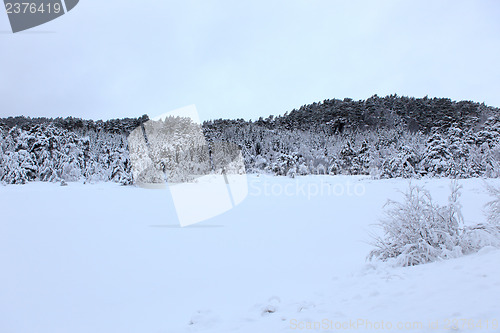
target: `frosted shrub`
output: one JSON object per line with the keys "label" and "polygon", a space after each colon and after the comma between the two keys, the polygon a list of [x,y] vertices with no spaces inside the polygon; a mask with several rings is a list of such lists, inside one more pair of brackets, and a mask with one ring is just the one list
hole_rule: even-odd
{"label": "frosted shrub", "polygon": [[495,225],[500,226],[500,188],[489,185],[487,185],[487,189],[489,193],[493,198],[494,199],[486,204],[487,212],[487,218],[488,222]]}
{"label": "frosted shrub", "polygon": [[462,244],[463,244],[464,252],[475,252],[486,246],[491,246],[500,247],[500,188],[488,185],[487,186],[487,190],[494,199],[486,204],[486,211],[487,223],[469,227],[465,227]]}
{"label": "frosted shrub", "polygon": [[500,247],[500,227],[496,225],[489,223],[484,224],[479,224],[472,226],[465,226],[461,239],[461,247],[464,254],[474,253],[487,246]]}
{"label": "frosted shrub", "polygon": [[373,245],[377,248],[370,252],[368,258],[385,261],[394,258],[397,266],[411,266],[431,262],[441,258],[455,257],[461,254],[460,242],[461,238],[461,227],[463,223],[461,212],[461,207],[458,200],[460,195],[460,187],[454,182],[451,187],[451,193],[447,206],[441,206],[433,202],[430,193],[421,187],[410,185],[404,196],[404,202],[389,201],[386,205],[387,209],[385,218],[379,224],[384,232],[384,237],[374,237]]}
{"label": "frosted shrub", "polygon": [[498,198],[487,205],[490,207],[488,223],[464,226],[459,199],[461,186],[453,181],[447,205],[441,206],[432,201],[430,193],[421,187],[410,185],[404,196],[404,202],[389,201],[386,205],[385,217],[379,225],[384,231],[384,237],[373,236],[373,244],[376,248],[369,253],[368,260],[393,261],[397,266],[411,266],[430,262],[442,259],[454,258],[462,255],[476,252],[486,246],[500,247],[500,226],[499,222],[500,202],[500,189],[489,189]]}

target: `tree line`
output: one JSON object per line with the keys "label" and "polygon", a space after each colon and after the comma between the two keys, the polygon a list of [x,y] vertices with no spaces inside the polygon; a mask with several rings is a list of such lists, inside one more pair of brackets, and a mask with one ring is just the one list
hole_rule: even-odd
{"label": "tree line", "polygon": [[[454,101],[444,98],[417,98],[392,95],[381,98],[375,95],[365,100],[337,99],[306,105],[277,117],[271,116],[253,121],[240,119],[220,119],[203,122],[202,129],[209,146],[227,142],[238,145],[241,149],[247,172],[263,172],[279,175],[295,176],[313,174],[326,174],[371,175],[376,178],[415,177],[498,177],[500,173],[500,109],[469,101]],[[12,117],[0,119],[0,182],[14,184],[37,180],[44,181],[114,181],[131,185],[134,181],[127,138],[132,131],[148,121],[149,117],[145,115],[138,118],[132,118],[98,121],[75,118],[44,118]]]}

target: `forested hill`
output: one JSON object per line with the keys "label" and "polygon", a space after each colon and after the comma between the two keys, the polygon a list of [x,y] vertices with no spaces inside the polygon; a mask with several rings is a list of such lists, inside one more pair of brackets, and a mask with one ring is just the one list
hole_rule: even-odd
{"label": "forested hill", "polygon": [[[372,129],[391,128],[396,125],[402,125],[411,131],[420,131],[427,134],[434,128],[446,129],[459,123],[462,129],[479,130],[486,120],[491,116],[500,114],[500,109],[471,101],[453,101],[447,98],[418,98],[393,95],[382,97],[375,95],[367,99],[357,101],[347,98],[342,100],[334,99],[302,106],[289,112],[282,116],[261,118],[255,124],[270,128],[294,130],[295,129],[306,130],[322,128],[340,132],[348,128],[359,130]],[[242,121],[231,121],[219,119],[211,123],[232,123],[236,125]]]}
{"label": "forested hill", "polygon": [[[447,98],[417,98],[393,95],[382,97],[375,95],[367,99],[355,101],[349,98],[325,100],[300,107],[277,117],[271,116],[262,117],[253,123],[270,129],[305,130],[323,128],[339,132],[349,128],[358,130],[371,129],[391,128],[397,125],[401,125],[412,131],[420,131],[428,134],[433,128],[446,129],[457,124],[463,129],[480,130],[485,121],[490,117],[500,114],[500,109],[471,101],[453,101]],[[16,126],[21,127],[31,127],[38,124],[52,124],[57,127],[70,131],[81,130],[91,130],[107,132],[117,134],[127,134],[142,123],[150,119],[146,114],[141,117],[107,120],[86,120],[72,117],[64,118],[34,118],[18,116],[0,119],[0,127],[10,129]],[[230,126],[237,126],[243,122],[252,123],[241,119],[235,120],[220,119],[206,122],[205,127],[215,124]]]}
{"label": "forested hill", "polygon": [[[279,175],[335,174],[368,175],[378,178],[411,177],[500,177],[500,109],[469,101],[455,102],[445,98],[415,98],[392,95],[383,98],[375,96],[363,101],[343,100],[329,100],[304,106],[278,117],[271,116],[254,121],[221,119],[203,122],[203,130],[210,147],[217,146],[215,142],[233,142],[241,147],[247,172],[263,172]],[[0,119],[0,183],[14,184],[37,180],[44,181],[113,181],[129,184],[134,183],[127,139],[129,133],[150,118],[145,115],[139,118],[133,118],[98,121],[73,118],[36,118],[14,117]],[[157,161],[160,166],[166,161]]]}

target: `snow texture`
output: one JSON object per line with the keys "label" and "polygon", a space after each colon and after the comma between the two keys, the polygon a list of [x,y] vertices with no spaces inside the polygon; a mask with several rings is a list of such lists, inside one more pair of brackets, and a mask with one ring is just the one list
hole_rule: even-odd
{"label": "snow texture", "polygon": [[[364,262],[371,249],[369,233],[384,214],[383,206],[388,198],[399,201],[409,182],[399,179],[373,180],[368,176],[298,176],[294,178],[251,175],[249,179],[249,195],[243,203],[224,214],[188,228],[179,228],[168,189],[149,190],[133,186],[123,187],[113,183],[68,183],[68,187],[53,183],[31,182],[23,186],[0,186],[0,209],[2,216],[0,227],[0,331],[13,333],[190,332],[238,332],[242,333],[312,331],[300,328],[321,323],[331,325],[357,325],[356,332],[375,332],[373,325],[401,325],[415,332],[447,332],[456,325],[456,331],[479,332],[498,331],[500,316],[500,251],[490,245],[471,255],[410,267],[395,267],[383,262]],[[485,185],[500,186],[499,180],[464,179],[457,182],[462,186],[461,207],[464,227],[487,223],[483,205],[492,200]],[[444,207],[448,204],[450,178],[412,180],[413,185],[426,187],[437,206]]]}

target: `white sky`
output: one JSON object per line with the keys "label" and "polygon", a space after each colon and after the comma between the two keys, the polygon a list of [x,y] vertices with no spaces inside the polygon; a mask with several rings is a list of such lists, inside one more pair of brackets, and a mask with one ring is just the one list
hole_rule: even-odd
{"label": "white sky", "polygon": [[409,1],[260,0],[242,1],[183,0],[177,1],[143,0],[139,1],[97,0],[81,0],[78,6],[60,18],[24,33],[11,34],[6,12],[0,9],[0,117],[15,115],[38,116],[73,116],[95,119],[134,117],[147,113],[152,117],[186,105],[195,104],[202,119],[225,118],[255,119],[260,116],[277,115],[312,102],[335,98],[365,99],[374,94],[381,96],[394,93],[410,96],[448,97],[455,100],[467,99],[500,107],[500,0]]}

